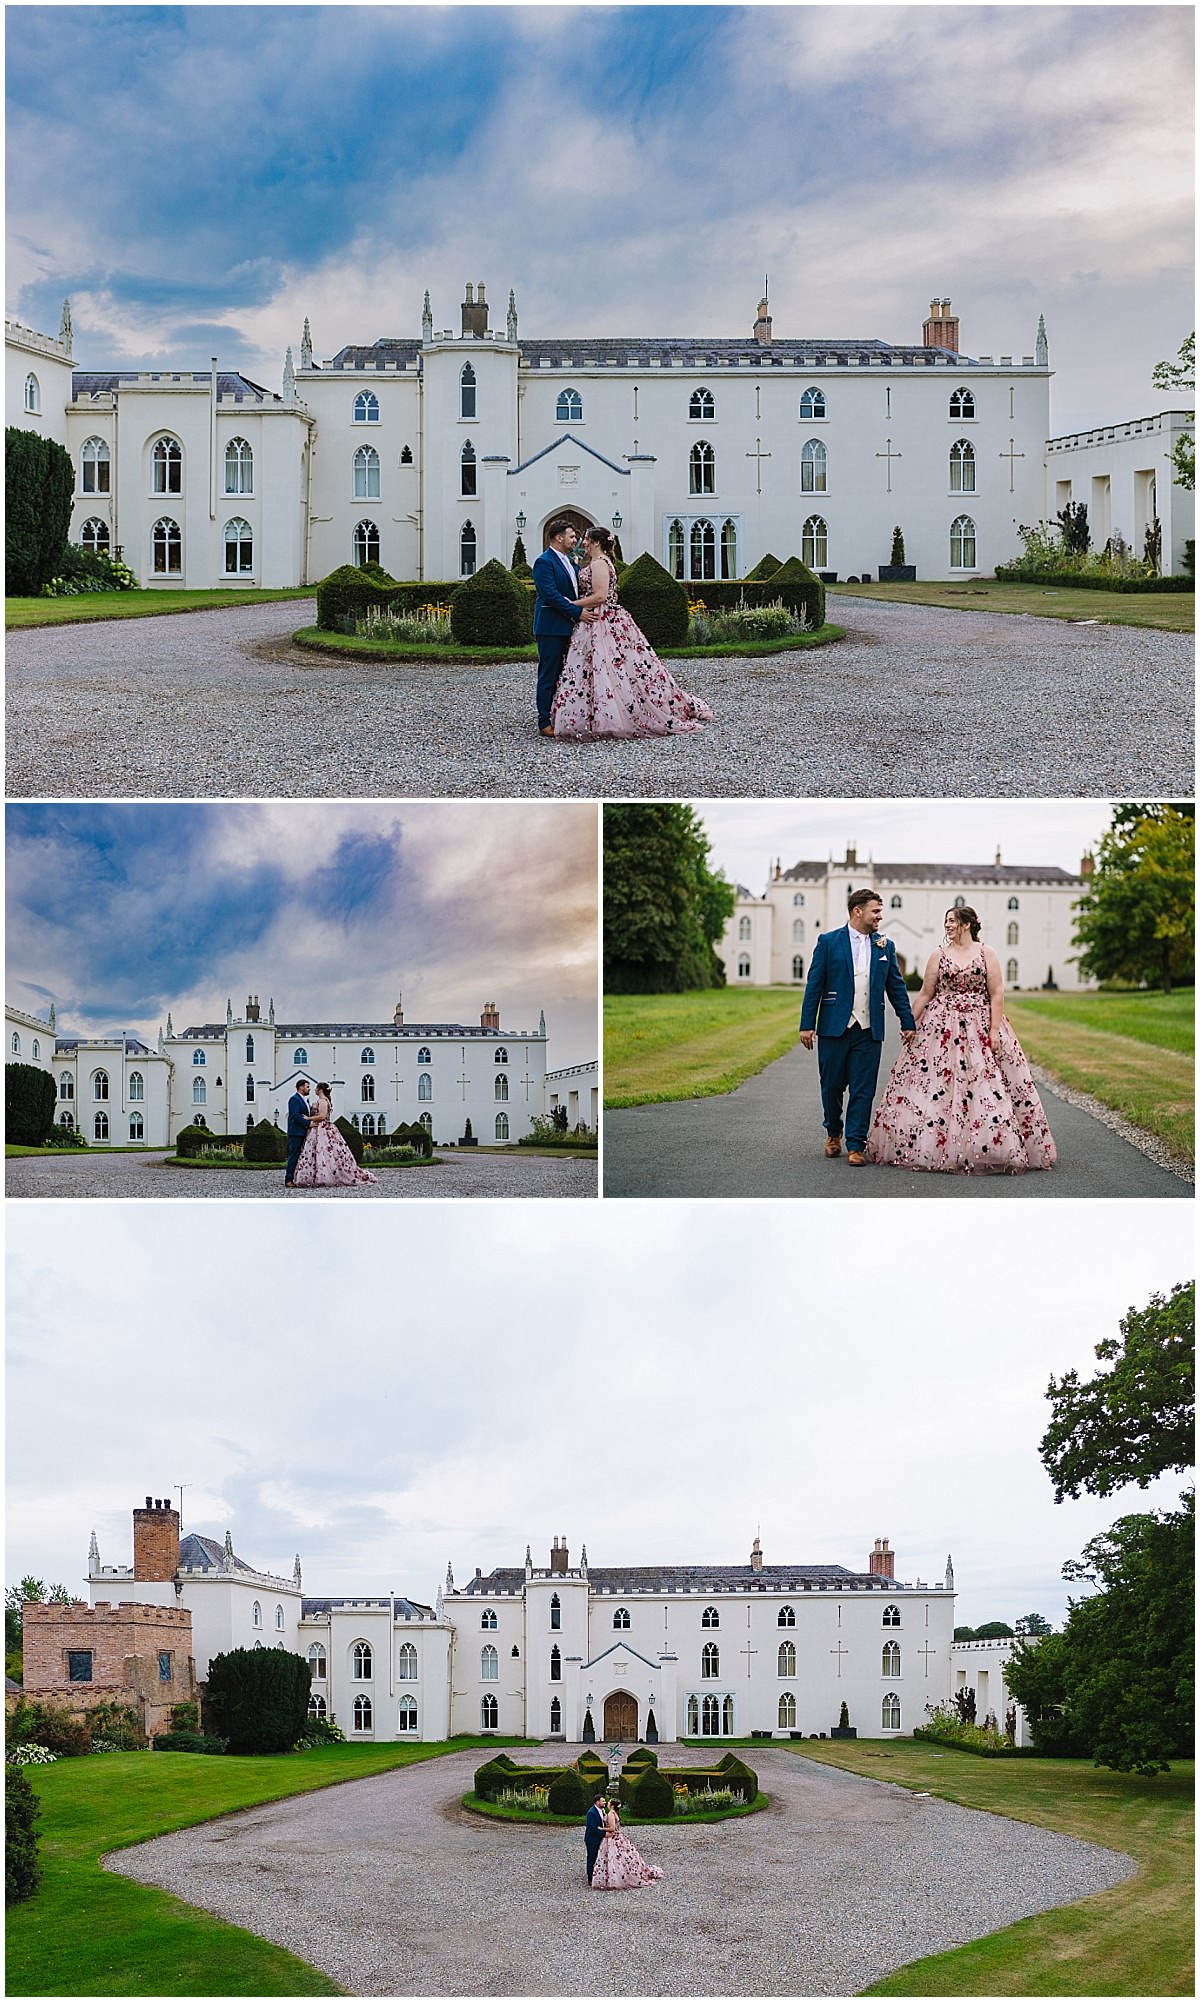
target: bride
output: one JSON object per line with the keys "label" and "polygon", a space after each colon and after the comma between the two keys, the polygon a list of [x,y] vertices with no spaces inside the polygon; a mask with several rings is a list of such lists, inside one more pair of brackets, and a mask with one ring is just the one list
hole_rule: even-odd
{"label": "bride", "polygon": [[1015,1174],[1053,1167],[1057,1153],[1024,1051],[1004,1014],[1004,989],[999,961],[992,949],[979,944],[980,921],[975,911],[964,904],[945,912],[945,943],[928,961],[921,989],[912,1002],[918,1034],[893,1067],[865,1149],[869,1162],[910,1169],[961,1173],[984,1172]]}
{"label": "bride", "polygon": [[348,1186],[358,1182],[377,1183],[378,1178],[357,1164],[351,1151],[333,1119],[330,1087],[328,1083],[318,1083],[308,1132],[295,1170],[294,1181],[297,1186]]}
{"label": "bride", "polygon": [[549,722],[553,735],[566,738],[632,737],[695,733],[714,717],[705,702],[680,688],[627,611],[618,604],[612,534],[596,525],[584,535],[585,563],[579,574],[581,616],[575,628],[556,690]]}
{"label": "bride", "polygon": [[614,1801],[609,1800],[606,1818],[606,1833],[598,1851],[591,1881],[592,1889],[615,1890],[640,1887],[662,1878],[663,1869],[647,1863],[631,1840],[621,1830],[620,1818]]}

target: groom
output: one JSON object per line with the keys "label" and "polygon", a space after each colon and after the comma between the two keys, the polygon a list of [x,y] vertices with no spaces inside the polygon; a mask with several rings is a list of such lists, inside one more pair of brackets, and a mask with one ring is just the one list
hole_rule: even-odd
{"label": "groom", "polygon": [[310,1087],[307,1080],[302,1077],[297,1079],[295,1089],[288,1102],[287,1113],[287,1158],[285,1174],[285,1187],[291,1189],[294,1185],[294,1174],[309,1128],[311,1113],[308,1096]]}
{"label": "groom", "polygon": [[550,717],[554,695],[576,622],[581,617],[576,574],[569,557],[576,540],[576,530],[566,518],[555,518],[547,525],[548,545],[532,566],[535,587],[534,632],[538,650],[538,670],[536,696],[538,729],[542,736],[552,736]]}
{"label": "groom", "polygon": [[606,1797],[603,1792],[598,1795],[587,1813],[584,1832],[585,1842],[587,1881],[591,1885],[597,1855],[606,1832]]}
{"label": "groom", "polygon": [[877,935],[884,905],[872,888],[849,893],[847,926],[823,933],[818,937],[805,988],[800,1026],[800,1042],[810,1051],[816,1036],[826,1139],[825,1156],[835,1157],[841,1153],[844,1097],[849,1094],[845,1120],[848,1165],[863,1165],[884,1034],[884,994],[898,1015],[905,1044],[910,1043],[917,1030],[893,943]]}

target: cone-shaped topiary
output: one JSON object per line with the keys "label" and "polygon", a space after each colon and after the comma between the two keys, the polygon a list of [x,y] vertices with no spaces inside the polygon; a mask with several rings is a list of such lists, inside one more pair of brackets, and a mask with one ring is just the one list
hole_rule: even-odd
{"label": "cone-shaped topiary", "polygon": [[825,623],[825,586],[797,557],[791,557],[770,577],[766,590],[768,599],[781,601],[794,611],[801,612],[807,625],[815,630]]}
{"label": "cone-shaped topiary", "polygon": [[262,1120],[246,1134],[242,1149],[243,1157],[247,1161],[270,1162],[282,1162],[287,1160],[287,1141],[286,1134],[267,1120]]}
{"label": "cone-shaped topiary", "polygon": [[684,646],[687,642],[689,608],[687,595],[682,585],[675,579],[647,551],[622,574],[620,585],[620,601],[653,646]]}
{"label": "cone-shaped topiary", "polygon": [[674,1814],[674,1792],[670,1780],[654,1766],[647,1766],[638,1776],[630,1778],[626,1783],[625,1798],[631,1813],[639,1819],[666,1818]]}
{"label": "cone-shaped topiary", "polygon": [[574,1816],[585,1814],[589,1804],[584,1782],[580,1774],[568,1766],[552,1780],[549,1790],[547,1805],[549,1813]]}
{"label": "cone-shaped topiary", "polygon": [[893,532],[890,560],[890,566],[902,566],[906,563],[903,532],[900,525],[895,525]]}
{"label": "cone-shaped topiary", "polygon": [[363,1158],[364,1146],[362,1135],[344,1115],[338,1117],[335,1123],[355,1159],[356,1163],[361,1164]]}
{"label": "cone-shaped topiary", "polygon": [[769,551],[761,557],[754,567],[748,572],[744,581],[751,582],[764,581],[775,574],[782,566],[779,558]]}
{"label": "cone-shaped topiary", "polygon": [[521,566],[528,567],[528,557],[522,537],[519,533],[514,544],[510,568],[515,573]]}
{"label": "cone-shaped topiary", "polygon": [[494,558],[473,576],[464,580],[455,590],[451,600],[451,632],[456,643],[467,646],[521,647],[532,640],[532,602],[524,584]]}

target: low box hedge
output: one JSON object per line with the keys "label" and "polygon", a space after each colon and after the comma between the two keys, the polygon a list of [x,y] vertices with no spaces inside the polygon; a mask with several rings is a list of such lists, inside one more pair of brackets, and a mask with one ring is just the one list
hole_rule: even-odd
{"label": "low box hedge", "polygon": [[339,617],[362,615],[370,605],[402,615],[415,615],[428,606],[450,601],[461,580],[382,583],[357,566],[345,565],[335,570],[316,587],[317,624],[322,630],[337,631]]}
{"label": "low box hedge", "polygon": [[772,576],[782,567],[781,560],[771,552],[766,552],[747,574],[746,582],[756,582],[763,581]]}
{"label": "low box hedge", "polygon": [[1052,572],[1026,573],[1014,565],[998,565],[994,572],[996,581],[1054,587],[1102,590],[1123,594],[1191,593],[1195,591],[1195,580],[1188,576],[1163,576],[1143,579],[1109,578],[1094,574],[1075,574]]}
{"label": "low box hedge", "polygon": [[450,602],[450,625],[453,638],[459,645],[517,647],[530,643],[533,637],[533,599],[526,585],[494,558],[456,588]]}
{"label": "low box hedge", "polygon": [[692,1794],[702,1793],[716,1786],[726,1787],[738,1794],[749,1805],[759,1793],[758,1777],[753,1769],[733,1753],[727,1753],[714,1767],[673,1767],[661,1774],[656,1767],[641,1765],[631,1770],[631,1762],[627,1761],[620,1779],[620,1798],[633,1814],[648,1818],[672,1810],[649,1806],[649,1801],[659,1797],[655,1788],[645,1795],[640,1791],[652,1773],[672,1790],[675,1785],[686,1785]]}
{"label": "low box hedge", "polygon": [[620,602],[645,635],[652,647],[681,647],[687,644],[689,612],[688,594],[681,583],[673,577],[649,553],[645,553],[620,575],[618,586]]}

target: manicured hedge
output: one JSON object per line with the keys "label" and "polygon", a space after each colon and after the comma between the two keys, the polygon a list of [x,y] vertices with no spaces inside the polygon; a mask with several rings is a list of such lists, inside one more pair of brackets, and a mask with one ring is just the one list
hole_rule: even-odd
{"label": "manicured hedge", "polygon": [[647,1746],[638,1746],[629,1756],[625,1762],[626,1770],[633,1767],[648,1766],[657,1766],[658,1762],[657,1754]]}
{"label": "manicured hedge", "polygon": [[5,1136],[11,1145],[41,1146],[52,1132],[56,1103],[56,1085],[52,1075],[35,1065],[17,1062],[5,1064]]}
{"label": "manicured hedge", "polygon": [[36,1888],[41,1874],[36,1823],[40,1813],[38,1797],[25,1772],[17,1766],[5,1764],[6,1817],[6,1907],[30,1898]]}
{"label": "manicured hedge", "polygon": [[151,1740],[154,1751],[221,1755],[227,1751],[227,1739],[218,1736],[189,1730],[162,1732]]}
{"label": "manicured hedge", "polygon": [[[337,1129],[347,1144],[357,1164],[361,1165],[364,1153],[364,1140],[358,1129],[353,1126],[352,1122],[342,1115],[335,1122]],[[286,1145],[284,1157],[286,1159]]]}
{"label": "manicured hedge", "polygon": [[527,586],[494,558],[456,588],[451,601],[450,631],[456,643],[466,646],[518,647],[529,643],[533,635],[533,602]]}
{"label": "manicured hedge", "polygon": [[578,1784],[581,1806],[556,1807],[549,1803],[549,1812],[585,1812],[602,1784],[607,1784],[607,1768],[602,1761],[594,1761],[599,1768],[598,1780],[593,1774],[593,1761],[582,1758],[567,1768],[557,1765],[549,1767],[517,1766],[506,1754],[500,1753],[476,1769],[473,1791],[480,1800],[494,1801],[505,1788],[523,1789],[538,1785],[553,1788],[567,1774]]}
{"label": "manicured hedge", "polygon": [[774,575],[782,566],[780,559],[772,553],[768,551],[747,574],[747,581],[762,581]]}
{"label": "manicured hedge", "polygon": [[75,472],[72,458],[60,445],[29,430],[16,426],[5,429],[6,591],[11,595],[36,595],[54,577],[66,551],[75,489]]}
{"label": "manicured hedge", "polygon": [[675,1784],[686,1784],[693,1795],[717,1787],[728,1787],[749,1804],[756,1798],[759,1790],[757,1773],[735,1754],[727,1753],[715,1766],[695,1768],[670,1768],[668,1773],[659,1774],[655,1768],[645,1766],[632,1768],[628,1760],[621,1775],[620,1794],[622,1802],[629,1805],[632,1813],[643,1818],[672,1810],[653,1808],[640,1803],[657,1797],[653,1791],[647,1796],[641,1791],[651,1774],[667,1783],[669,1788]]}
{"label": "manicured hedge", "polygon": [[997,581],[1074,588],[1103,590],[1126,594],[1195,592],[1195,580],[1189,576],[1166,576],[1139,579],[1109,578],[1093,574],[1076,575],[1056,572],[1032,573],[1023,572],[1015,565],[997,565],[994,573]]}
{"label": "manicured hedge", "polygon": [[825,623],[826,596],[825,585],[795,555],[786,561],[767,581],[763,588],[766,602],[778,599],[795,611],[803,614],[807,623],[815,629]]}
{"label": "manicured hedge", "polygon": [[233,1753],[271,1753],[289,1751],[307,1727],[311,1679],[310,1665],[303,1657],[283,1649],[263,1647],[231,1650],[212,1659],[209,1666],[206,1708]]}
{"label": "manicured hedge", "polygon": [[184,1159],[197,1157],[204,1148],[215,1144],[227,1146],[232,1136],[216,1135],[209,1128],[193,1125],[181,1130],[177,1136],[176,1145],[176,1156]]}
{"label": "manicured hedge", "polygon": [[286,1133],[271,1122],[263,1119],[245,1135],[242,1147],[243,1158],[248,1161],[269,1162],[286,1162],[288,1147]]}
{"label": "manicured hedge", "polygon": [[632,1816],[643,1819],[661,1819],[674,1814],[673,1773],[670,1779],[655,1766],[643,1766],[630,1771],[628,1765],[622,1778],[621,1795],[622,1801]]}
{"label": "manicured hedge", "polygon": [[546,1806],[550,1813],[564,1815],[585,1815],[591,1804],[582,1775],[574,1768],[566,1767],[551,1782]]}
{"label": "manicured hedge", "polygon": [[349,615],[360,615],[371,605],[402,615],[416,614],[426,606],[448,602],[458,587],[458,582],[422,582],[382,583],[357,566],[344,565],[334,571],[317,586],[317,626],[323,630],[338,631],[338,618]]}
{"label": "manicured hedge", "polygon": [[687,591],[649,553],[645,553],[620,575],[618,588],[621,603],[640,628],[653,647],[685,646],[687,642],[689,609]]}

